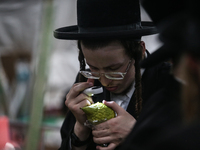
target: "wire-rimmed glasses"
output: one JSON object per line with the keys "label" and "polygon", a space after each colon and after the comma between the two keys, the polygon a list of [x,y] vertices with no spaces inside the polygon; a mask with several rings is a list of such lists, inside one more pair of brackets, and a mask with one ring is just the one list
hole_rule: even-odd
{"label": "wire-rimmed glasses", "polygon": [[113,72],[101,73],[97,72],[83,71],[79,71],[79,73],[81,73],[84,77],[92,79],[100,79],[103,74],[107,79],[114,80],[120,80],[124,79],[125,76],[129,69],[130,65],[132,61],[133,60],[130,60],[126,70],[124,73],[120,72]]}

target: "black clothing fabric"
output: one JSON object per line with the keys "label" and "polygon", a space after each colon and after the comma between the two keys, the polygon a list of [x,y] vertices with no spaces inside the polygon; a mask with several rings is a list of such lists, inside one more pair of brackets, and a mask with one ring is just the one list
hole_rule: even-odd
{"label": "black clothing fabric", "polygon": [[176,80],[172,75],[169,75],[166,86],[161,89],[154,94],[150,99],[148,99],[144,107],[143,108],[135,126],[131,132],[126,139],[127,140],[115,149],[120,150],[125,150],[134,149],[139,150],[146,149],[150,148],[147,145],[153,141],[154,143],[153,139],[162,136],[161,133],[164,129],[173,124],[177,124],[181,122],[182,118],[181,117],[180,99],[179,95],[181,87],[181,83]]}
{"label": "black clothing fabric", "polygon": [[163,132],[161,137],[158,136],[157,139],[149,143],[148,148],[148,150],[174,150],[172,149],[179,150],[199,150],[200,148],[200,122],[195,122],[189,125],[183,125],[177,124],[172,126]]}
{"label": "black clothing fabric", "polygon": [[[151,95],[163,87],[166,81],[166,79],[170,69],[170,65],[167,63],[161,63],[163,64],[159,64],[151,68],[147,68],[144,73],[142,77],[143,102],[143,106],[145,104],[147,99],[150,98]],[[70,131],[73,127],[75,123],[75,118],[71,112],[69,111],[67,115],[61,128],[61,133],[62,141],[61,146],[59,149],[59,150],[63,150],[70,149],[69,147]],[[109,95],[109,90],[108,92],[105,88],[104,91],[102,94],[96,95],[93,99],[94,102],[105,100],[109,101],[110,100]],[[129,113],[133,116],[136,117],[135,114],[135,98],[133,95],[128,106],[127,111]],[[96,149],[96,145],[93,141],[92,143],[89,143],[88,146],[87,150],[91,150]],[[95,81],[95,85],[99,85],[100,83],[99,81]]]}

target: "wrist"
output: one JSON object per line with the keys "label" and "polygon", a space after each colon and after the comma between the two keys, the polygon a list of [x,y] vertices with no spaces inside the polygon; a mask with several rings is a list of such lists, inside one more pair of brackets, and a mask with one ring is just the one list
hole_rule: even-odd
{"label": "wrist", "polygon": [[77,137],[82,141],[86,140],[90,135],[91,131],[91,129],[83,125],[78,122],[76,122],[74,128],[73,132],[74,132]]}
{"label": "wrist", "polygon": [[[90,129],[89,134],[89,135],[84,131],[85,130],[81,128],[77,125],[74,126],[74,127],[71,131],[70,134],[71,140],[71,144],[76,147],[80,147],[83,148],[83,146],[88,146],[86,145],[92,141],[92,133]],[[80,133],[84,134],[84,136],[82,135],[78,137],[78,135],[74,132],[76,131],[78,130],[79,132],[76,133],[82,134]],[[75,126],[76,126],[77,129],[75,130]]]}

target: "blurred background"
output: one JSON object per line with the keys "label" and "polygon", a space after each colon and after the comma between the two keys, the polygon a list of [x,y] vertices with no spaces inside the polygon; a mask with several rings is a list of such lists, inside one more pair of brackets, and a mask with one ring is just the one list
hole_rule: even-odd
{"label": "blurred background", "polygon": [[[76,46],[76,41],[58,40],[53,37],[53,31],[57,28],[76,24],[76,0],[1,0],[0,3],[0,150],[4,147],[5,143],[8,142],[14,145],[15,149],[28,150],[57,150],[61,142],[60,132],[60,128],[66,114],[66,108],[64,104],[65,95],[75,81],[76,75],[79,69],[78,56],[78,50]],[[147,49],[152,52],[162,45],[157,39],[158,35],[157,35],[143,37],[142,39],[146,44]],[[142,20],[147,21],[151,20],[141,7]]]}

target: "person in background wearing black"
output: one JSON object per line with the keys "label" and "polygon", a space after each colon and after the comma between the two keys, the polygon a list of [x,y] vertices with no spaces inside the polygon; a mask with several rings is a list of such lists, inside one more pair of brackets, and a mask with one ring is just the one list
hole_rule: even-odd
{"label": "person in background wearing black", "polygon": [[190,149],[195,150],[200,150],[200,88],[200,43],[199,45],[200,37],[200,17],[198,1],[194,0],[188,1],[184,0],[183,2],[187,3],[187,8],[184,13],[180,14],[168,25],[163,29],[162,33],[165,45],[165,46],[169,48],[168,52],[166,51],[165,53],[169,53],[172,51],[176,51],[180,54],[179,67],[179,73],[182,77],[183,82],[180,96],[181,104],[180,104],[182,121],[177,124],[173,124],[164,130],[152,140],[149,141],[148,146],[148,150],[160,150],[177,149],[186,150]]}
{"label": "person in background wearing black", "polygon": [[[149,35],[157,33],[157,31],[151,22],[142,22],[140,16],[140,9],[139,0],[94,0],[90,1],[86,0],[77,0],[77,16],[78,25],[60,28],[54,31],[54,36],[59,39],[70,40],[78,40],[80,71],[75,84],[72,87],[66,97],[66,101],[65,103],[69,110],[61,129],[62,144],[61,145],[60,150],[72,149],[86,149],[90,150],[95,149],[113,149],[123,141],[133,128],[143,106],[148,98],[165,84],[165,79],[171,66],[166,63],[159,64],[151,68],[145,69],[140,69],[140,63],[142,59],[148,57],[149,53],[146,49],[145,44],[141,39],[142,36]],[[91,129],[84,125],[86,118],[85,114],[80,108],[95,102],[105,100],[104,104],[110,107],[116,112],[117,116],[114,118],[95,126],[95,129]],[[82,93],[83,90],[94,85],[103,86],[104,90],[103,94],[96,95],[92,98]],[[101,147],[103,143],[108,143],[108,147]],[[85,68],[86,62],[90,69]]]}
{"label": "person in background wearing black", "polygon": [[[147,58],[142,61],[141,66],[146,69],[158,64],[163,61],[169,61],[173,64],[167,80],[167,84],[163,88],[159,90],[155,93],[147,100],[135,125],[132,131],[127,137],[123,143],[116,148],[117,150],[138,149],[148,148],[147,146],[149,143],[150,139],[154,139],[162,131],[170,125],[179,123],[182,121],[181,110],[181,103],[180,94],[182,85],[184,82],[182,75],[180,72],[181,68],[180,65],[181,61],[181,56],[178,49],[175,50],[166,46],[164,41],[164,45],[151,55]],[[185,11],[186,7],[185,3],[181,1],[169,1],[147,0],[143,0],[142,4],[151,18],[154,22],[158,29],[160,33],[159,37],[161,41],[165,38],[165,34],[163,33],[163,29],[170,24],[173,19],[170,18],[174,17],[176,19],[174,16],[181,14]],[[150,5],[154,3],[157,5]]]}
{"label": "person in background wearing black", "polygon": [[[142,68],[152,66],[166,59],[171,59],[173,63],[171,79],[164,88],[155,93],[146,103],[135,126],[130,134],[128,135],[126,140],[117,149],[121,149],[125,150],[129,149],[144,150],[154,150],[183,149],[199,149],[200,147],[199,140],[200,142],[200,130],[199,125],[200,117],[199,81],[199,69],[200,43],[199,45],[200,37],[200,31],[199,24],[200,26],[199,14],[194,6],[197,5],[197,1],[190,1],[192,2],[185,1],[179,2],[175,1],[171,2],[167,1],[165,3],[155,0],[143,0],[142,3],[154,22],[160,21],[157,23],[160,33],[160,39],[163,41],[164,45],[141,63]],[[159,10],[154,8],[148,3],[156,3]],[[170,15],[166,17],[166,12],[170,13],[166,10],[172,10]],[[166,4],[171,4],[167,9]],[[173,11],[172,8],[176,8]]]}
{"label": "person in background wearing black", "polygon": [[[149,150],[160,150],[177,149],[186,150],[190,149],[195,150],[199,150],[200,148],[200,89],[200,43],[199,45],[200,37],[200,23],[199,14],[185,14],[179,18],[179,21],[171,25],[171,33],[177,26],[182,26],[181,30],[175,32],[180,39],[177,44],[182,44],[181,49],[182,53],[180,63],[180,71],[182,75],[183,81],[184,79],[184,84],[182,84],[181,96],[181,113],[182,121],[178,124],[173,124],[166,129],[159,133],[163,136],[156,136],[155,140],[148,143]],[[168,39],[173,39],[170,35]],[[192,27],[192,32],[191,30]]]}

